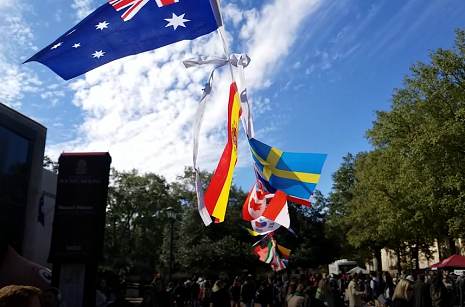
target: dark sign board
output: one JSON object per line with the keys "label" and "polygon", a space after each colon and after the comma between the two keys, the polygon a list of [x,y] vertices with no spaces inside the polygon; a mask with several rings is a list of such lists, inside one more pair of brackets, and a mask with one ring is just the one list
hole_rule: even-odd
{"label": "dark sign board", "polygon": [[98,261],[102,258],[107,198],[111,158],[108,153],[63,153],[59,159],[59,169],[54,217],[49,262],[59,262],[63,263],[70,262],[89,262]]}

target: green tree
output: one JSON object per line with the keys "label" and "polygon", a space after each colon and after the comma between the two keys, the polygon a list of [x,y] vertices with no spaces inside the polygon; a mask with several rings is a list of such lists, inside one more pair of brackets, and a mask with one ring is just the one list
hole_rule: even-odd
{"label": "green tree", "polygon": [[52,160],[49,156],[46,155],[44,156],[43,167],[46,169],[55,173],[58,173],[59,166],[58,162]]}
{"label": "green tree", "polygon": [[353,210],[352,203],[356,181],[356,172],[355,167],[356,161],[359,155],[355,156],[349,152],[343,159],[343,161],[339,169],[332,174],[333,184],[332,190],[327,197],[317,194],[317,199],[325,204],[327,208],[326,215],[326,224],[328,235],[339,245],[341,252],[341,257],[348,259],[355,260],[360,263],[370,262],[373,258],[375,252],[364,242],[360,244],[351,245],[348,238],[349,231],[354,227],[363,227],[365,223],[359,224],[352,220],[351,215]]}
{"label": "green tree", "polygon": [[[355,166],[356,181],[351,202],[352,211],[350,217],[358,225],[363,224],[363,227],[356,227],[351,229],[348,234],[349,241],[356,246],[365,242],[376,242],[378,245],[371,245],[379,249],[383,248],[395,249],[397,256],[398,270],[400,271],[401,251],[407,248],[419,248],[429,253],[434,239],[425,235],[427,227],[420,218],[418,204],[410,201],[409,192],[403,185],[403,175],[400,171],[404,158],[396,152],[392,152],[388,149],[377,149],[368,153],[358,156]],[[416,262],[418,266],[418,258]]]}
{"label": "green tree", "polygon": [[[177,179],[172,185],[173,196],[180,200],[186,207],[176,229],[175,236],[175,270],[183,272],[209,273],[224,271],[236,272],[245,268],[252,268],[257,260],[253,253],[252,245],[255,239],[239,227],[242,220],[242,206],[247,196],[245,192],[233,184],[231,188],[226,216],[224,222],[205,227],[197,210],[197,200],[195,192],[195,173],[192,168],[186,168],[184,174]],[[201,179],[206,189],[212,176],[210,172],[201,172]],[[166,241],[163,247],[163,258],[166,266],[169,260],[169,245]]]}
{"label": "green tree", "polygon": [[403,89],[395,89],[391,102],[391,110],[376,112],[377,118],[367,135],[374,148],[387,148],[392,152],[398,152],[402,157],[400,185],[409,191],[408,201],[419,209],[416,218],[430,227],[424,235],[436,237],[439,242],[446,241],[449,246],[448,254],[455,253],[454,239],[464,235],[465,166],[462,162],[465,155],[465,109],[464,105],[465,93],[465,32],[457,29],[454,48],[450,50],[440,48],[430,54],[431,63],[417,63],[411,67],[411,74],[405,77]]}
{"label": "green tree", "polygon": [[120,172],[113,169],[111,176],[111,185],[109,189],[105,238],[105,253],[106,257],[104,267],[113,270],[119,274],[132,272],[153,274],[161,267],[160,248],[166,239],[164,232],[168,224],[168,220],[165,210],[168,206],[174,208],[179,212],[183,212],[180,202],[171,195],[170,187],[164,178],[152,173],[142,174],[135,170],[128,172]]}

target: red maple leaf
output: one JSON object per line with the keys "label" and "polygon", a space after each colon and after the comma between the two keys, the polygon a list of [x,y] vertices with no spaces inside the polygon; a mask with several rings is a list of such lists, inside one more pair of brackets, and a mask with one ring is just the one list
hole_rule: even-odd
{"label": "red maple leaf", "polygon": [[261,205],[260,203],[256,203],[255,200],[256,199],[252,199],[250,203],[250,208],[254,210],[254,211],[258,211],[261,210]]}

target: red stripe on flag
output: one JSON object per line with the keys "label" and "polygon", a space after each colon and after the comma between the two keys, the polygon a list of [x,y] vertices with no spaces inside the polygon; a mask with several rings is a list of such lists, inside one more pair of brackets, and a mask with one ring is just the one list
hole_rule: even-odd
{"label": "red stripe on flag", "polygon": [[[228,175],[230,162],[232,154],[232,142],[228,142],[224,150],[215,172],[211,180],[211,182],[205,193],[204,198],[205,205],[210,215],[212,215],[216,205],[218,199],[222,191],[225,182]],[[217,184],[211,184],[212,182]]]}
{"label": "red stripe on flag", "polygon": [[160,0],[163,6],[176,3],[176,1],[174,0]]}
{"label": "red stripe on flag", "polygon": [[[212,178],[204,196],[204,200],[205,206],[210,215],[212,216],[225,184],[230,171],[231,166],[231,163],[233,156],[234,145],[232,137],[232,120],[235,97],[236,93],[238,92],[236,83],[232,83],[230,87],[228,110],[228,141],[226,145],[216,170]],[[227,187],[229,192],[230,187]],[[235,163],[238,161],[236,159]]]}
{"label": "red stripe on flag", "polygon": [[244,203],[242,212],[243,214],[243,219],[246,221],[251,221],[255,219],[249,214],[249,206],[251,199],[251,195],[255,188],[255,183],[248,195]]}
{"label": "red stripe on flag", "polygon": [[123,0],[121,1],[110,1],[110,5],[111,3],[115,9],[118,10],[122,9],[127,6],[132,5],[138,1],[130,0]]}
{"label": "red stripe on flag", "polygon": [[129,8],[122,16],[122,19],[125,20],[126,20],[126,19],[135,9],[139,9],[138,4],[139,6],[140,2],[136,5],[134,5]]}
{"label": "red stripe on flag", "polygon": [[302,205],[304,206],[311,207],[312,203],[311,203],[310,199],[304,199],[295,197],[288,195],[287,198],[287,200],[296,204]]}
{"label": "red stripe on flag", "polygon": [[263,214],[263,216],[273,221],[277,218],[280,213],[285,205],[287,200],[286,194],[283,192],[279,190],[277,190],[274,197],[271,200]]}

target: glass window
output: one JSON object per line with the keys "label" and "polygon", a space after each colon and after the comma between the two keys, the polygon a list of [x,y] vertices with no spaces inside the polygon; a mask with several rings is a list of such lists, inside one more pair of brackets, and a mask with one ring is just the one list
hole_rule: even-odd
{"label": "glass window", "polygon": [[27,206],[27,196],[29,167],[28,160],[28,154],[30,145],[28,140],[9,130],[4,127],[0,126],[0,203],[14,204],[22,206]]}

